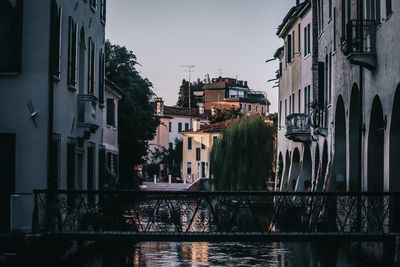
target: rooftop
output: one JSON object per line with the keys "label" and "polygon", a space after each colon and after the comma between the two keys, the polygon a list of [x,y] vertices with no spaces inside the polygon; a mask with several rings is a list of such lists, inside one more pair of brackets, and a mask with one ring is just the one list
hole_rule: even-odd
{"label": "rooftop", "polygon": [[211,111],[207,110],[204,110],[204,113],[200,115],[199,108],[192,108],[184,107],[168,106],[164,106],[164,115],[175,116],[182,116],[197,117],[206,119],[211,116]]}

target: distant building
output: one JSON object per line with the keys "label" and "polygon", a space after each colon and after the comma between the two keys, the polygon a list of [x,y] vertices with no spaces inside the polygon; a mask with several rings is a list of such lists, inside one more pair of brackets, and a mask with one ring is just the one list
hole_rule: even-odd
{"label": "distant building", "polygon": [[122,96],[120,88],[110,81],[106,79],[105,88],[105,112],[103,112],[103,138],[104,154],[99,156],[104,158],[98,159],[106,162],[106,169],[102,170],[100,173],[99,189],[104,189],[104,180],[105,170],[109,174],[113,175],[116,178],[118,178],[119,162],[119,153],[118,130],[118,103]]}
{"label": "distant building", "polygon": [[248,86],[247,81],[241,81],[236,79],[219,77],[212,79],[211,83],[206,84],[203,86],[204,92],[204,106],[207,111],[215,108],[220,109],[240,109],[243,113],[250,114],[262,114],[264,115],[269,113],[270,102],[268,100],[265,92],[252,90]]}
{"label": "distant building", "polygon": [[103,115],[105,111],[104,92],[104,80],[105,0],[91,1],[82,1],[72,4],[70,0],[32,1],[12,0],[2,0],[0,6],[0,148],[2,152],[0,158],[0,189],[2,198],[0,200],[0,232],[6,232],[12,229],[20,229],[27,232],[31,232],[32,215],[34,203],[32,194],[34,189],[68,190],[79,189],[95,190],[99,188],[99,169],[102,164],[99,155],[104,147],[102,139]]}
{"label": "distant building", "polygon": [[221,137],[221,132],[230,125],[229,121],[220,122],[208,125],[201,125],[199,119],[193,119],[193,129],[183,132],[183,158],[182,175],[184,179],[192,182],[201,178],[210,178],[209,168],[210,162],[209,158],[212,146],[216,139]]}

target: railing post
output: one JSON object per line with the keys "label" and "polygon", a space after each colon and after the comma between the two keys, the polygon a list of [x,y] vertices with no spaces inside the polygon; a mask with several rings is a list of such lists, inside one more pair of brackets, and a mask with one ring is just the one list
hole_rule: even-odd
{"label": "railing post", "polygon": [[36,234],[37,233],[39,232],[39,220],[38,215],[39,217],[38,208],[38,193],[35,189],[34,192],[34,206],[32,218],[32,232]]}

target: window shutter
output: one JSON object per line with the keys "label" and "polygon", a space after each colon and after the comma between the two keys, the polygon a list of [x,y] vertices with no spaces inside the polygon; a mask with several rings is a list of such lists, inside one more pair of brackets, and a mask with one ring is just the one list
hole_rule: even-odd
{"label": "window shutter", "polygon": [[325,66],[324,62],[318,62],[318,97],[319,107],[322,111],[324,108],[324,103],[325,95],[324,97],[325,89]]}

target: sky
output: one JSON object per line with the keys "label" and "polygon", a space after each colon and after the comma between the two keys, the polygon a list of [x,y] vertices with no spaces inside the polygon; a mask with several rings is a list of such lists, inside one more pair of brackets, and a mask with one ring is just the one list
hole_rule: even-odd
{"label": "sky", "polygon": [[266,91],[271,103],[271,111],[277,112],[278,88],[273,88],[274,82],[267,83],[267,80],[274,78],[278,65],[277,60],[266,64],[266,60],[272,58],[276,49],[283,45],[283,41],[276,36],[277,27],[289,9],[295,4],[296,0],[108,0],[107,5],[107,15],[106,36],[112,43],[124,46],[133,51],[141,65],[138,70],[142,76],[149,79],[153,84],[155,93],[164,99],[167,105],[175,105],[177,100],[179,87],[183,78],[188,79],[189,74],[183,65],[194,65],[192,80],[199,78],[203,80],[208,73],[212,79],[219,76],[235,78],[248,81],[249,87],[253,89]]}

